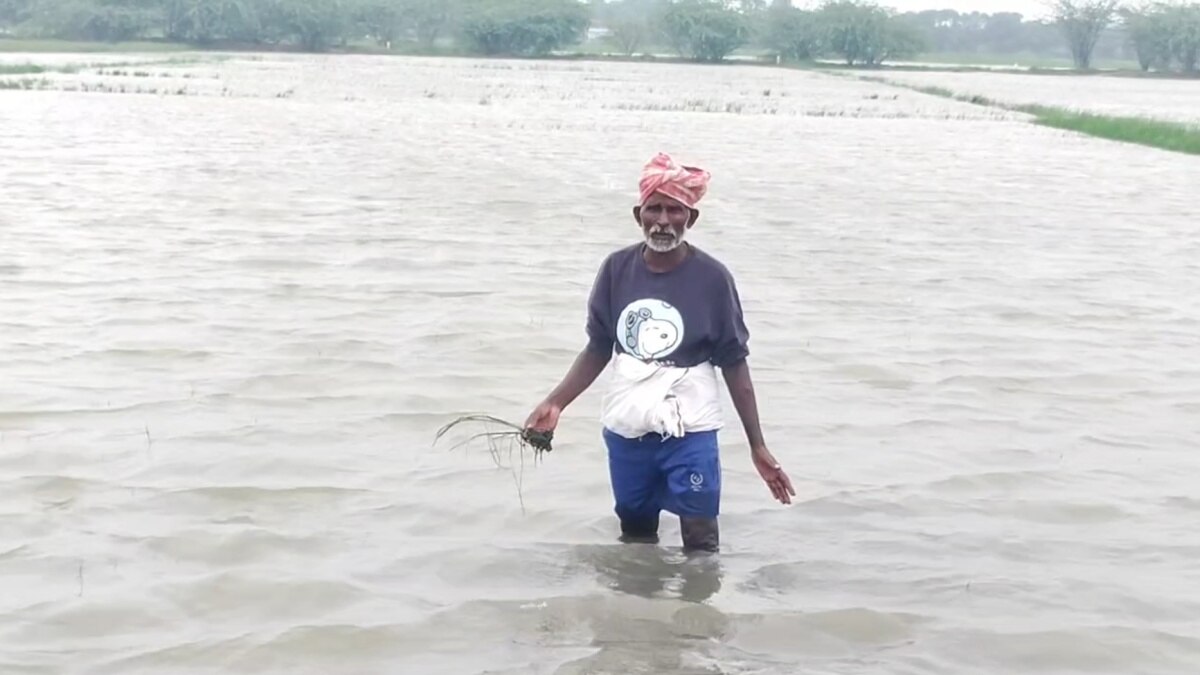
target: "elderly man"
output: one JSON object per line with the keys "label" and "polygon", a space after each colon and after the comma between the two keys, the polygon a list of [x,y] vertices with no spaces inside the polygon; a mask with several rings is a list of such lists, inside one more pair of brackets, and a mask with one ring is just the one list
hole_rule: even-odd
{"label": "elderly man", "polygon": [[603,400],[602,422],[616,512],[624,542],[658,542],[659,513],[664,510],[679,516],[684,550],[716,552],[719,545],[718,519],[722,474],[716,433],[723,427],[717,369],[721,372],[749,442],[752,463],[776,499],[787,505],[795,494],[789,478],[766,446],[759,422],[755,395],[748,365],[748,334],[735,281],[726,266],[685,239],[701,214],[695,206],[707,192],[709,172],[676,164],[669,156],[660,153],[645,166],[640,181],[640,201],[632,212],[642,231],[642,241],[611,253],[602,264],[590,293],[586,325],[588,342],[558,386],[530,414],[525,428],[545,432],[555,429],[562,411],[595,381],[616,354],[611,385]]}

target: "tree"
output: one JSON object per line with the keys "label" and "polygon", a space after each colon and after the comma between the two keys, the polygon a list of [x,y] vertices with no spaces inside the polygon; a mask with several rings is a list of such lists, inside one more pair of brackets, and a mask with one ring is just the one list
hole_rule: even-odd
{"label": "tree", "polygon": [[627,56],[631,56],[648,40],[650,33],[650,11],[632,0],[620,0],[609,4],[605,4],[597,10],[609,32],[609,40]]}
{"label": "tree", "polygon": [[722,61],[732,52],[748,42],[750,35],[750,26],[744,15],[714,0],[683,0],[669,6],[662,17],[663,31],[679,54],[697,61],[714,63]]}
{"label": "tree", "polygon": [[0,34],[3,34],[7,29],[15,27],[27,21],[32,15],[34,8],[34,0],[0,0]]}
{"label": "tree", "polygon": [[643,45],[649,32],[647,21],[636,18],[629,18],[627,19],[616,19],[608,24],[610,39],[626,56],[632,56]]}
{"label": "tree", "polygon": [[1101,34],[1112,22],[1118,5],[1118,0],[1052,0],[1052,10],[1055,21],[1066,41],[1076,68],[1082,70],[1087,70],[1091,68],[1093,50]]}
{"label": "tree", "polygon": [[283,21],[283,27],[287,34],[295,37],[300,47],[307,51],[316,52],[327,51],[330,47],[343,43],[349,23],[343,2],[339,0],[278,0],[281,13],[279,19]]}
{"label": "tree", "polygon": [[1133,47],[1143,70],[1155,69],[1168,70],[1177,63],[1180,71],[1187,74],[1197,74],[1200,57],[1200,4],[1183,4],[1160,2],[1154,2],[1135,8],[1125,8],[1120,13],[1128,41]]}
{"label": "tree", "polygon": [[589,7],[574,0],[475,0],[464,6],[464,17],[461,27],[462,36],[474,51],[488,55],[543,56],[560,47],[579,42],[590,24]]}
{"label": "tree", "polygon": [[59,2],[38,2],[33,5],[30,20],[36,33],[64,39],[117,42],[134,39],[143,36],[160,23],[161,10],[150,0],[67,0]]}
{"label": "tree", "polygon": [[868,66],[877,66],[887,59],[916,55],[925,47],[925,37],[909,23],[897,19],[894,14],[866,0],[831,0],[819,8],[816,17],[821,33],[821,41],[828,50],[841,56],[848,65],[862,64]]}
{"label": "tree", "polygon": [[1170,26],[1165,23],[1163,13],[1153,5],[1137,9],[1126,8],[1120,11],[1125,28],[1127,39],[1133,47],[1142,71],[1148,71],[1152,68],[1163,69],[1169,68],[1172,57],[1170,40],[1171,36]]}
{"label": "tree", "polygon": [[819,55],[823,47],[821,30],[814,12],[794,8],[788,4],[777,4],[768,10],[764,28],[764,45],[779,55],[782,59],[790,61],[806,61]]}
{"label": "tree", "polygon": [[247,0],[166,0],[163,9],[165,36],[169,39],[203,44],[207,44],[222,39],[250,42],[257,42],[261,32],[257,5]]}
{"label": "tree", "polygon": [[910,23],[899,19],[894,16],[890,16],[885,36],[885,47],[876,54],[878,58],[872,65],[879,65],[886,60],[910,58],[916,57],[928,48],[928,40],[924,33]]}
{"label": "tree", "polygon": [[1178,63],[1181,71],[1188,74],[1196,74],[1200,52],[1200,4],[1172,5],[1163,9],[1163,25],[1169,28],[1170,33],[1167,42],[1171,55]]}
{"label": "tree", "polygon": [[1021,14],[1012,12],[999,12],[991,15],[983,15],[982,26],[978,32],[980,42],[993,51],[1001,53],[1011,53],[1020,51],[1023,35],[1023,18]]}
{"label": "tree", "polygon": [[440,37],[449,29],[460,8],[458,0],[402,0],[400,6],[406,22],[412,29],[419,44],[426,49],[432,48]]}
{"label": "tree", "polygon": [[388,46],[397,41],[408,26],[407,18],[401,6],[388,0],[361,0],[352,10],[352,21],[356,34],[368,36],[379,46]]}

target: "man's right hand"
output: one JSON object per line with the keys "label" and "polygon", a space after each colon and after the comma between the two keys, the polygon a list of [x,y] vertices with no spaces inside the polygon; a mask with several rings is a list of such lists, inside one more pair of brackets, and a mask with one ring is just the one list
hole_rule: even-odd
{"label": "man's right hand", "polygon": [[552,431],[556,428],[562,411],[561,407],[547,400],[538,405],[526,420],[525,428],[543,432]]}

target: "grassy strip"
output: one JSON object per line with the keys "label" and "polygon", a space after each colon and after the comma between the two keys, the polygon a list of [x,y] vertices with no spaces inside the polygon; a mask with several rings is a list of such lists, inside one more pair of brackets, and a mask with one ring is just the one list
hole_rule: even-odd
{"label": "grassy strip", "polygon": [[1200,126],[1144,118],[1111,116],[1077,112],[1058,108],[1038,106],[1022,106],[1021,110],[1035,116],[1034,123],[1044,126],[1078,132],[1105,139],[1133,143],[1186,154],[1200,155]]}
{"label": "grassy strip", "polygon": [[16,75],[39,74],[43,73],[47,71],[46,67],[34,64],[0,64],[0,75]]}
{"label": "grassy strip", "polygon": [[891,86],[905,88],[922,93],[972,104],[1027,114],[1033,116],[1032,123],[1048,127],[1082,133],[1104,139],[1137,144],[1187,154],[1200,155],[1200,125],[1175,122],[1139,117],[1116,116],[1079,112],[1057,107],[1036,105],[1010,105],[978,95],[961,95],[943,87],[907,85],[876,77],[866,77],[862,79]]}
{"label": "grassy strip", "polygon": [[[1197,80],[1198,75],[1169,71],[1143,71],[1139,68],[1128,68],[1077,70],[1072,68],[1010,67],[997,67],[982,65],[967,65],[924,63],[887,63],[869,68],[861,65],[853,66],[827,61],[799,64],[805,69],[816,69],[828,72],[860,73],[865,72],[914,72],[937,73],[978,73],[1034,75],[1052,77],[1111,77],[1148,80]],[[784,64],[785,67],[797,67],[796,64]],[[776,65],[772,62],[765,65]]]}

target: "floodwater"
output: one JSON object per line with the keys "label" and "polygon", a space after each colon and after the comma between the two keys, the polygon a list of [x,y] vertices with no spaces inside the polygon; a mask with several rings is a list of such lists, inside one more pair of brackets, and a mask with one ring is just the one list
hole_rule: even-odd
{"label": "floodwater", "polygon": [[[1033,126],[1013,115],[851,79],[769,69],[330,57],[236,57],[160,68],[149,75],[62,74],[48,91],[0,91],[0,672],[8,673],[541,673],[1184,674],[1200,670],[1200,463],[1200,220],[1195,196],[1200,159]],[[618,544],[597,418],[602,380],[569,409],[544,464],[498,468],[481,445],[432,447],[435,430],[461,413],[484,412],[519,422],[565,371],[583,340],[584,298],[602,256],[638,237],[629,213],[641,164],[660,148],[714,172],[694,242],[725,261],[737,277],[751,331],[752,364],[767,440],[797,484],[795,504],[777,505],[750,466],[740,425],[726,399],[722,554],[690,561],[679,554],[677,521],[665,516],[659,547]]]}
{"label": "floodwater", "polygon": [[1107,76],[1040,75],[1007,73],[895,71],[883,76],[889,81],[923,87],[941,87],[963,96],[980,96],[1010,105],[1048,105],[1097,114],[1142,117],[1200,125],[1200,79],[1168,79]]}

